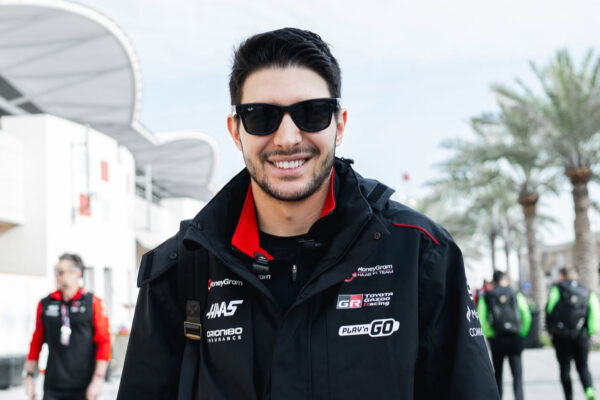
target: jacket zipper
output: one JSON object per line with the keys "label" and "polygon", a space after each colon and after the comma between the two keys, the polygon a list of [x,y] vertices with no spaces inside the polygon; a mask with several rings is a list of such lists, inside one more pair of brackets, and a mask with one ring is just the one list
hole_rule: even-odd
{"label": "jacket zipper", "polygon": [[298,265],[294,264],[292,266],[292,281],[294,281],[295,282],[297,278],[297,266]]}

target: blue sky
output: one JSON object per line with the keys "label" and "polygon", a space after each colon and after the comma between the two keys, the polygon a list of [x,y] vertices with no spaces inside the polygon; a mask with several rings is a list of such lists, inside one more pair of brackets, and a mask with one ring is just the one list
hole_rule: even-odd
{"label": "blue sky", "polygon": [[[243,166],[241,155],[233,146],[224,126],[229,104],[227,83],[233,47],[250,34],[286,26],[294,26],[314,30],[332,45],[334,54],[340,61],[343,77],[343,104],[349,111],[347,131],[337,154],[355,159],[355,168],[365,176],[377,178],[411,198],[427,192],[422,185],[440,175],[433,166],[449,155],[438,146],[445,138],[472,137],[466,120],[480,112],[494,109],[494,99],[488,90],[492,83],[511,84],[517,76],[533,86],[536,82],[528,64],[531,59],[541,66],[561,48],[568,48],[578,61],[588,48],[600,48],[600,2],[546,0],[489,2],[475,1],[359,1],[307,0],[303,1],[163,0],[86,0],[82,2],[106,14],[123,28],[134,44],[141,62],[143,78],[142,122],[153,132],[198,129],[214,137],[219,144],[219,160],[214,181],[221,185]],[[567,184],[564,197],[547,199],[547,209],[563,223],[543,238],[552,243],[572,239],[572,208]],[[411,179],[405,184],[400,177],[407,172]],[[594,214],[594,228],[600,229]],[[592,196],[599,191],[592,187]]]}

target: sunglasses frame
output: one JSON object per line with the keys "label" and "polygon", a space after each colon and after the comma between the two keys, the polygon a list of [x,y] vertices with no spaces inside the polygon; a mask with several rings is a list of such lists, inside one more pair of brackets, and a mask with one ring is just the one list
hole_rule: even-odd
{"label": "sunglasses frame", "polygon": [[[233,117],[237,117],[241,119],[243,126],[247,133],[256,136],[266,136],[275,132],[279,127],[285,113],[289,113],[293,121],[300,130],[307,132],[315,132],[322,131],[330,125],[333,113],[341,109],[341,98],[316,98],[302,101],[286,106],[270,103],[248,103],[236,105],[233,105],[231,113]],[[306,127],[301,126],[296,119],[295,111],[301,104],[314,101],[325,101],[329,103],[332,108],[327,125],[320,129],[306,129]],[[272,106],[278,113],[278,121],[274,128],[270,131],[256,133],[249,130],[246,124],[245,115],[247,107],[258,106]]]}

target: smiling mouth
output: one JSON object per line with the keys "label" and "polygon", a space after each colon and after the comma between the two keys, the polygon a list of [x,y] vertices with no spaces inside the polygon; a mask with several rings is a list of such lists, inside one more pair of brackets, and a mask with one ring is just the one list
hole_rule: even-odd
{"label": "smiling mouth", "polygon": [[309,159],[299,159],[301,160],[282,161],[272,162],[277,168],[284,169],[292,169],[297,168],[303,165]]}

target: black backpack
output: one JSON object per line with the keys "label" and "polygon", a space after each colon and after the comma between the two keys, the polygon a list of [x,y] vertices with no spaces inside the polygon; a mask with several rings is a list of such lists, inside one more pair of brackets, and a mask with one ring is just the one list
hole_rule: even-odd
{"label": "black backpack", "polygon": [[586,324],[588,312],[589,294],[589,290],[574,280],[569,280],[558,283],[557,287],[560,292],[560,298],[550,316],[548,323],[550,333],[560,336],[574,337],[578,335]]}
{"label": "black backpack", "polygon": [[494,288],[486,292],[484,296],[488,309],[488,317],[494,331],[499,335],[514,334],[518,334],[521,328],[522,323],[515,292],[509,287],[495,286]]}

